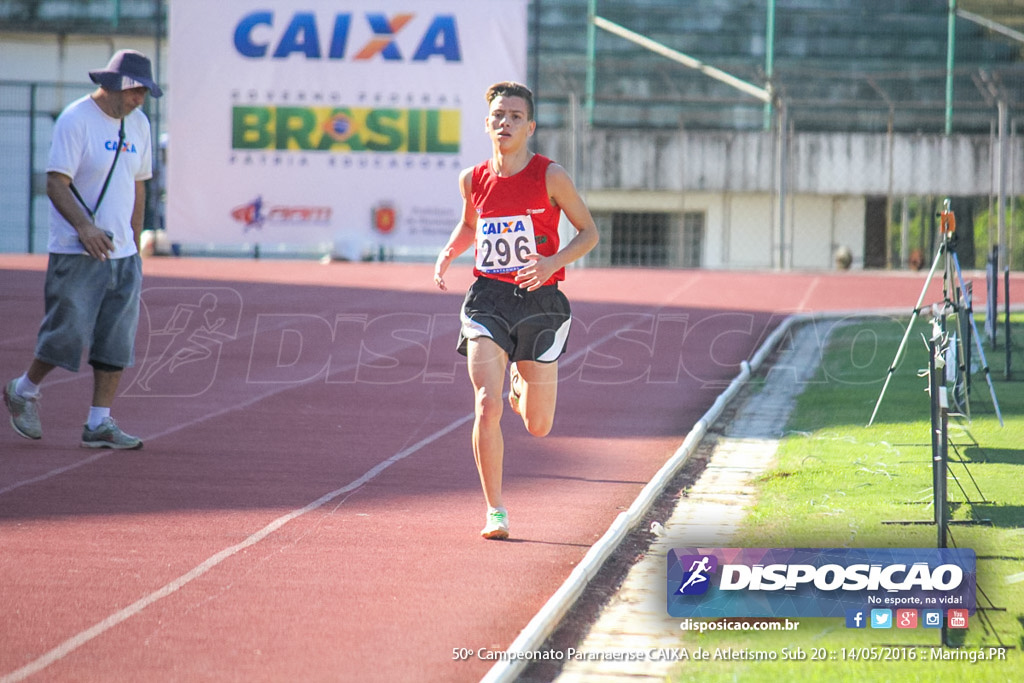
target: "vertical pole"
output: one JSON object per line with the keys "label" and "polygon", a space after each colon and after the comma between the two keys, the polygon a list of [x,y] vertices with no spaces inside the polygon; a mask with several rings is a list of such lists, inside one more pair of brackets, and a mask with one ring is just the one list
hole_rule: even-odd
{"label": "vertical pole", "polygon": [[[155,98],[150,98],[153,106],[153,133],[155,146],[153,156],[153,176],[151,185],[152,189],[147,195],[150,202],[150,215],[155,223],[149,229],[155,229],[163,227],[163,203],[161,188],[164,184],[163,176],[164,172],[162,155],[160,149],[160,142],[162,130],[161,109],[160,101]],[[161,78],[161,57],[162,53],[161,44],[164,28],[163,23],[162,0],[154,0],[154,39],[155,43],[153,69],[154,67],[154,80],[159,86]]]}
{"label": "vertical pole", "polygon": [[[766,39],[765,70],[768,88],[770,91],[773,77],[775,42],[775,18],[776,4],[775,0],[767,0]],[[766,131],[770,130],[771,125],[772,107],[771,101],[764,103],[763,124],[763,129]]]}
{"label": "vertical pole", "polygon": [[937,436],[939,465],[939,475],[937,483],[939,487],[936,495],[938,507],[937,513],[938,525],[938,547],[942,549],[947,548],[948,526],[947,492],[948,442],[948,403],[946,389],[940,386],[939,401],[939,432]]}
{"label": "vertical pole", "polygon": [[540,34],[542,29],[541,20],[541,8],[542,0],[534,0],[533,5],[534,11],[533,30],[532,28],[533,40],[533,56],[530,67],[532,74],[528,75],[529,84],[534,94],[535,101],[542,101],[543,98],[540,92],[540,52],[539,48]]}
{"label": "vertical pole", "polygon": [[946,91],[945,134],[950,135],[952,131],[953,107],[953,75],[955,63],[955,40],[956,0],[949,0],[947,38],[947,58]]}
{"label": "vertical pole", "polygon": [[[888,160],[888,180],[886,204],[885,235],[885,250],[886,268],[891,269],[895,265],[892,250],[892,237],[890,233],[892,213],[894,202],[894,146],[895,142],[894,133],[894,108],[890,106],[887,134]],[[901,244],[901,252],[906,250]]]}
{"label": "vertical pole", "polygon": [[1004,344],[1005,352],[1005,362],[1004,377],[1008,382],[1011,378],[1011,348],[1010,311],[1010,270],[1009,265],[1006,265],[1004,271],[1004,303],[1005,317],[1004,332],[1005,340]]}
{"label": "vertical pole", "polygon": [[34,196],[35,192],[35,176],[34,157],[36,133],[36,120],[37,82],[30,83],[29,94],[28,157],[29,182],[28,187],[28,223],[27,234],[28,242],[27,253],[34,254],[35,224]]}
{"label": "vertical pole", "polygon": [[907,196],[903,196],[901,204],[901,260],[900,264],[902,269],[909,269],[909,258],[911,249],[909,242],[909,200]]}
{"label": "vertical pole", "polygon": [[788,191],[788,158],[787,132],[788,125],[787,108],[785,103],[779,98],[776,109],[777,113],[776,166],[775,171],[776,177],[777,199],[775,210],[779,242],[778,247],[778,268],[783,270],[787,268],[786,251],[786,230],[785,226],[786,214],[785,207]]}
{"label": "vertical pole", "polygon": [[1004,266],[1009,266],[1009,257],[1007,237],[1007,185],[1009,154],[1009,141],[1007,133],[1007,102],[1003,96],[998,101],[998,127],[997,156],[998,160],[997,179],[998,233],[998,241],[1000,261]]}
{"label": "vertical pole", "polygon": [[[948,402],[944,386],[940,391],[939,420],[940,426],[938,435],[939,443],[939,463],[941,470],[938,484],[939,488],[936,494],[937,514],[937,546],[941,549],[947,548],[948,524],[946,480],[946,471],[948,460]],[[941,635],[942,644],[948,646],[947,623],[943,620]]]}
{"label": "vertical pole", "polygon": [[937,367],[936,355],[941,353],[940,338],[937,325],[934,327],[932,337],[928,343],[929,362],[928,371],[930,410],[931,444],[933,479],[933,497],[934,517],[936,524],[940,525],[941,519],[940,514],[941,506],[939,497],[940,487],[940,479],[944,479],[944,473],[940,469],[940,458],[938,441],[940,429],[939,392],[942,385],[939,374],[944,371]]}
{"label": "vertical pole", "polygon": [[596,30],[595,21],[597,0],[588,0],[587,27],[587,61],[585,85],[586,112],[588,125],[592,125],[594,121],[594,106],[596,70]]}

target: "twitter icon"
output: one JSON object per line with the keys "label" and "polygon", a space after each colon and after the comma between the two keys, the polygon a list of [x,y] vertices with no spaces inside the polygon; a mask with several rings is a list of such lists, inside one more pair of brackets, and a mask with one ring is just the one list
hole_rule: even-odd
{"label": "twitter icon", "polygon": [[889,609],[871,609],[871,627],[878,629],[892,629],[892,611]]}

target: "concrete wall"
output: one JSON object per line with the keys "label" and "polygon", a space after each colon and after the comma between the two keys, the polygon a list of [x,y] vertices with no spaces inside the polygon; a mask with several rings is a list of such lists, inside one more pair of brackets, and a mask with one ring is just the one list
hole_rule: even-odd
{"label": "concrete wall", "polygon": [[[778,226],[775,170],[777,141],[772,134],[760,132],[593,130],[570,135],[568,131],[537,131],[535,148],[559,161],[570,171],[595,213],[704,211],[706,232],[701,264],[710,268],[759,268],[784,266],[798,268],[833,268],[835,249],[844,245],[853,253],[853,268],[863,267],[865,244],[865,207],[867,196],[990,196],[996,192],[994,138],[977,136],[794,133],[788,142],[788,189],[782,229]],[[1024,195],[1024,139],[1010,139],[1006,190],[1009,196]],[[577,149],[571,149],[570,140],[576,140]]]}

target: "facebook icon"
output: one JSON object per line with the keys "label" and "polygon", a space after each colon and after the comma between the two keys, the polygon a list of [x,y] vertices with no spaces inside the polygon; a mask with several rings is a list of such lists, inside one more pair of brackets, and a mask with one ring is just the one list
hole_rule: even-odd
{"label": "facebook icon", "polygon": [[866,612],[862,609],[846,609],[846,628],[866,628]]}

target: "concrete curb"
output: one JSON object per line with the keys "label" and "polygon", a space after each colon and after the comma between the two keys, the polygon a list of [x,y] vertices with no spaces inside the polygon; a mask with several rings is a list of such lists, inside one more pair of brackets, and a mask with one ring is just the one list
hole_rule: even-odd
{"label": "concrete curb", "polygon": [[818,319],[844,317],[850,314],[796,314],[788,317],[771,333],[749,362],[743,360],[740,372],[689,432],[680,446],[642,490],[629,509],[619,514],[607,531],[591,548],[558,589],[507,649],[507,653],[517,653],[522,656],[511,656],[496,663],[481,680],[481,683],[509,683],[530,663],[529,653],[539,650],[610,556],[643,519],[668,484],[685,464],[715,422],[753,374],[757,372],[779,343],[794,326]]}

